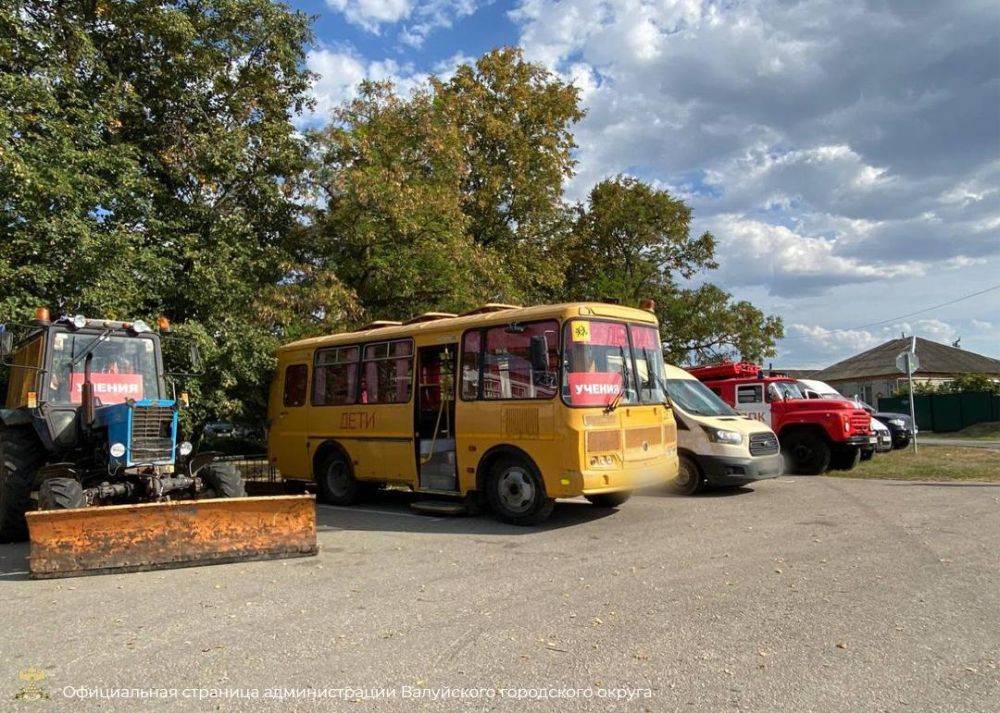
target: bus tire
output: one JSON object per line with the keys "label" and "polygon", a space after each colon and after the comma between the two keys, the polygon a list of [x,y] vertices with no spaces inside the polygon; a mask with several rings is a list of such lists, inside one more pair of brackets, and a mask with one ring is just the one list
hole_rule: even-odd
{"label": "bus tire", "polygon": [[354,504],[358,501],[361,491],[358,481],[354,477],[351,466],[345,455],[339,452],[334,452],[324,461],[317,474],[317,492],[322,502],[333,505],[345,506]]}
{"label": "bus tire", "polygon": [[536,525],[546,520],[550,515],[554,507],[554,499],[547,497],[542,480],[533,465],[520,458],[509,456],[505,456],[498,459],[495,463],[487,483],[487,498],[492,509],[499,519],[515,525]]}
{"label": "bus tire", "polygon": [[802,475],[820,475],[829,469],[832,455],[830,447],[826,440],[817,434],[809,431],[795,431],[782,439],[783,451],[791,473]]}
{"label": "bus tire", "polygon": [[38,495],[38,510],[77,509],[87,507],[87,502],[80,482],[71,478],[57,478],[46,479],[39,488]]}
{"label": "bus tire", "polygon": [[584,498],[597,507],[604,508],[617,508],[629,500],[632,495],[632,491],[621,491],[617,492],[591,495],[585,495]]}
{"label": "bus tire", "polygon": [[671,485],[672,490],[678,494],[689,496],[696,494],[704,488],[704,479],[697,464],[688,455],[679,454],[678,472],[677,476]]}

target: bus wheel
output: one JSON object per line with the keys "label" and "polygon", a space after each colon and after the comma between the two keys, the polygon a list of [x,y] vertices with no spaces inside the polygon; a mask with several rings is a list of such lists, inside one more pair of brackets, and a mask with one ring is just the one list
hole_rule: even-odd
{"label": "bus wheel", "polygon": [[585,495],[584,498],[594,505],[601,508],[616,508],[623,504],[630,499],[632,495],[631,491],[621,491],[617,492],[591,495]]}
{"label": "bus wheel", "polygon": [[355,503],[358,499],[360,493],[359,482],[354,478],[350,465],[344,456],[339,453],[335,453],[325,460],[319,471],[317,479],[317,490],[321,500],[328,504],[345,506]]}
{"label": "bus wheel", "polygon": [[789,461],[790,472],[802,475],[818,475],[824,473],[830,466],[832,456],[830,447],[822,437],[807,431],[800,431],[791,434],[785,438],[783,444],[786,457]]}
{"label": "bus wheel", "polygon": [[678,474],[671,487],[677,493],[683,495],[694,495],[702,489],[704,481],[697,464],[690,458],[684,455],[679,456]]}
{"label": "bus wheel", "polygon": [[549,517],[554,507],[554,500],[547,497],[541,480],[534,468],[520,459],[511,457],[503,457],[498,460],[493,469],[487,488],[487,496],[493,510],[500,519],[516,525],[532,525],[540,523]]}

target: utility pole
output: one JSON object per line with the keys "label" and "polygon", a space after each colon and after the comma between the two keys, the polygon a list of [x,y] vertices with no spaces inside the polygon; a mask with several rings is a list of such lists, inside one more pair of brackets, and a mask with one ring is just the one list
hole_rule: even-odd
{"label": "utility pole", "polygon": [[913,373],[914,369],[913,358],[915,357],[916,339],[915,334],[912,337],[910,350],[906,353],[906,367],[908,380],[909,404],[911,423],[913,430],[912,446],[914,455],[918,453],[917,438],[917,424],[915,416]]}

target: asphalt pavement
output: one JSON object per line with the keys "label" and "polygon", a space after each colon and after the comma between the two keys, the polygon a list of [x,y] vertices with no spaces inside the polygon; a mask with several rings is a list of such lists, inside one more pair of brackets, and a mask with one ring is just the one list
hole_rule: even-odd
{"label": "asphalt pavement", "polygon": [[920,483],[785,477],[739,491],[684,498],[658,494],[635,497],[618,511],[602,511],[582,501],[560,503],[545,528],[508,527],[487,517],[444,518],[413,514],[402,496],[391,494],[357,509],[319,507],[321,555],[313,558],[33,582],[24,575],[25,546],[0,546],[0,596],[5,622],[0,640],[0,710],[45,710],[22,697],[48,696],[52,710],[128,710],[174,706],[179,710],[483,710],[796,711],[997,711],[1000,693],[1000,486],[980,483]]}

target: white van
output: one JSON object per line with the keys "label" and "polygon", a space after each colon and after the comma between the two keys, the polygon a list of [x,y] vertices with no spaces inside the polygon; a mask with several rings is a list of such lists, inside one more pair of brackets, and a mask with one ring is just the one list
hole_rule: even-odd
{"label": "white van", "polygon": [[777,437],[767,425],[739,414],[691,374],[677,367],[666,365],[665,386],[672,403],[677,424],[677,439],[679,459],[679,474],[672,487],[680,493],[693,494],[707,485],[726,487],[735,487],[780,475],[783,470],[783,461]]}

